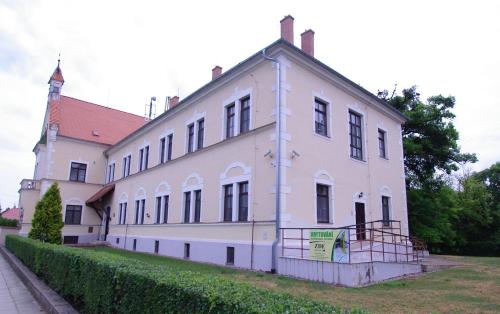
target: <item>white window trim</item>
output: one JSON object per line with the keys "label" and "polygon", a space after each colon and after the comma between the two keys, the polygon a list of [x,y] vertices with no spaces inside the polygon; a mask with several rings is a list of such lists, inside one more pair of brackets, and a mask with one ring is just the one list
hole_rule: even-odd
{"label": "white window trim", "polygon": [[[134,215],[134,219],[133,223],[135,224],[136,219],[137,215],[136,208],[136,201],[140,200],[138,201],[146,200],[147,198],[146,190],[142,187],[140,187],[137,191],[135,195],[133,206]],[[144,221],[146,221],[146,213],[147,215],[146,203],[144,209],[142,209],[139,203],[139,211],[144,217]],[[138,225],[141,225],[139,222]]]}
{"label": "white window trim", "polygon": [[[80,199],[76,198],[72,198],[68,200],[65,200],[63,204],[64,205],[63,210],[63,221],[64,225],[66,225],[65,223],[66,213],[66,209],[67,205],[71,205],[82,206],[82,210],[80,220],[80,225],[82,225],[84,220],[84,215],[85,207],[85,202]],[[70,226],[75,224],[70,224],[72,225],[67,225]]]}
{"label": "white window trim", "polygon": [[[86,161],[82,161],[81,159],[77,160],[70,160],[69,163],[68,176],[67,174],[68,181],[73,182],[88,183],[89,164],[90,163]],[[86,164],[85,179],[86,180],[82,182],[80,181],[72,181],[70,180],[71,172],[71,167],[72,163],[75,163]]]}
{"label": "white window trim", "polygon": [[[334,193],[335,180],[326,170],[319,170],[315,175],[313,179],[314,211],[315,222],[315,226],[319,227],[334,223],[335,205],[334,198],[335,200]],[[317,184],[325,185],[329,187],[329,223],[318,223],[317,192]]]}
{"label": "white window trim", "polygon": [[[194,195],[195,197],[194,191],[201,190],[200,218],[200,222],[204,221],[203,216],[203,210],[204,206],[203,205],[204,201],[203,192],[203,185],[204,180],[200,177],[198,173],[193,173],[189,175],[183,183],[182,186],[181,208],[180,223],[184,223],[184,217],[185,207],[184,209],[185,201],[185,193],[190,192],[190,212],[189,223],[194,223],[194,216],[195,202]],[[193,178],[197,179],[197,184],[188,185],[189,180]]]}
{"label": "white window trim", "polygon": [[[324,96],[323,90],[322,92],[312,92],[312,128],[313,134],[321,138],[331,140],[333,139],[333,127],[332,129],[333,124],[332,119],[333,121],[333,104],[332,100]],[[326,103],[327,107],[327,136],[316,133],[315,120],[315,107],[316,99],[320,100],[321,102]]]}
{"label": "white window trim", "polygon": [[206,137],[206,126],[207,128],[206,119],[206,112],[203,112],[199,113],[195,111],[195,112],[191,118],[185,122],[185,153],[188,154],[189,138],[189,133],[188,126],[192,124],[194,125],[193,147],[193,151],[191,152],[194,152],[198,150],[197,144],[198,136],[198,121],[202,119],[204,120],[204,127],[203,134],[204,142],[203,146],[205,147]]}
{"label": "white window trim", "polygon": [[[115,174],[116,172],[116,161],[114,160],[110,161],[109,161],[106,168],[106,173],[105,182],[106,184],[114,181]],[[111,165],[114,165],[112,178],[113,180],[111,180],[110,174],[111,174],[109,170]]]}
{"label": "white window trim", "polygon": [[[168,138],[169,136],[174,134],[174,129],[166,129],[158,138],[158,144],[159,142],[158,149],[158,164],[161,164],[161,139],[164,138],[165,138],[165,147],[164,158],[164,162],[167,162],[168,150]],[[172,149],[173,147],[173,142],[172,144]]]}
{"label": "white window trim", "polygon": [[[377,156],[380,158],[378,159],[387,160],[385,161],[389,160],[389,156],[390,152],[389,151],[389,147],[388,143],[389,135],[388,129],[386,128],[381,124],[377,124],[376,136],[377,150]],[[378,134],[379,129],[384,132],[385,132],[385,139],[384,137],[385,145],[385,158],[381,156],[380,155],[379,149]]]}
{"label": "white window trim", "polygon": [[[245,166],[245,164],[241,162],[234,162],[230,164],[220,176],[220,180],[219,207],[219,222],[230,223],[224,221],[224,197],[225,191],[224,187],[227,185],[232,185],[233,192],[232,207],[232,222],[238,222],[239,217],[238,216],[239,193],[238,184],[244,182],[248,182],[248,206],[247,221],[250,221],[252,216],[252,191],[251,168],[250,166]],[[243,173],[242,175],[229,177],[228,176],[229,171],[234,168],[240,168]]]}
{"label": "white window trim", "polygon": [[[151,146],[149,141],[145,141],[141,146],[139,146],[137,150],[138,154],[137,173],[141,172],[145,170],[146,158],[145,159],[144,157],[142,161],[142,171],[140,170],[141,168],[140,161],[141,163],[140,156],[140,150],[143,149],[144,149],[149,146],[148,161],[148,166],[149,164],[149,158],[151,155],[152,151]],[[145,154],[143,152],[143,157],[145,156]]]}
{"label": "white window trim", "polygon": [[[347,148],[348,158],[353,161],[359,162],[366,165],[368,159],[367,152],[367,141],[366,130],[367,128],[366,115],[365,111],[361,110],[357,104],[353,106],[347,106],[347,126],[346,124],[347,131],[347,144],[348,142]],[[363,159],[358,159],[351,157],[350,146],[351,142],[350,135],[350,110],[357,114],[361,116],[362,140],[362,146],[363,144],[362,151]]]}
{"label": "white window trim", "polygon": [[387,186],[382,186],[380,189],[379,202],[380,206],[379,204],[381,219],[379,220],[383,220],[383,211],[382,200],[382,196],[385,196],[389,198],[389,220],[394,220],[393,209],[393,195],[391,189]]}
{"label": "white window trim", "polygon": [[231,138],[240,135],[240,110],[241,102],[240,100],[248,96],[250,99],[249,103],[250,109],[250,115],[249,132],[253,127],[253,101],[252,88],[249,88],[241,90],[237,86],[231,96],[230,96],[222,102],[221,129],[221,141],[228,139],[226,136],[226,128],[227,112],[226,108],[234,103],[235,107],[235,116],[234,133]]}
{"label": "white window trim", "polygon": [[155,198],[154,219],[154,223],[157,224],[157,205],[156,200],[157,202],[157,197],[161,197],[160,202],[161,209],[160,214],[160,223],[158,224],[163,224],[165,214],[164,209],[164,196],[169,196],[169,206],[171,201],[170,199],[171,189],[171,188],[169,184],[165,181],[162,181],[155,190],[155,195],[154,193]]}
{"label": "white window trim", "polygon": [[[120,210],[119,204],[123,203],[127,203],[127,212],[129,208],[128,201],[128,196],[127,194],[123,192],[118,199],[118,205],[117,207],[118,211]],[[117,216],[116,219],[117,224],[121,224],[120,217],[120,213],[118,212],[118,215],[115,216]],[[125,218],[124,224],[127,224],[127,220]]]}
{"label": "white window trim", "polygon": [[[130,176],[130,172],[128,175],[124,175],[126,174],[126,170],[124,173],[123,169],[124,165],[126,162],[124,162],[124,159],[129,156],[130,156],[130,164],[132,161],[132,153],[130,152],[127,153],[122,156],[122,163],[123,163],[121,168],[122,172],[122,178],[124,178]],[[128,168],[132,169],[131,167]]]}

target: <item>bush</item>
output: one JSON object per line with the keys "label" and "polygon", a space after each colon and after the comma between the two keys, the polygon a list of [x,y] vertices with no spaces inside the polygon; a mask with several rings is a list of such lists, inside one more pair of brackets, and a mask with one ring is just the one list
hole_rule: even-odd
{"label": "bush", "polygon": [[40,201],[36,204],[34,216],[32,222],[32,227],[28,235],[30,238],[39,240],[43,242],[47,242],[61,245],[62,239],[61,231],[64,225],[62,219],[62,205],[59,188],[57,182],[54,182],[49,188]]}
{"label": "bush", "polygon": [[17,227],[18,223],[18,220],[14,219],[10,219],[4,218],[0,216],[0,226],[13,227]]}
{"label": "bush", "polygon": [[187,271],[176,271],[163,266],[149,264],[135,260],[123,260],[105,253],[45,243],[9,234],[6,239],[6,247],[50,286],[84,313],[261,313],[338,313],[343,311],[324,303],[309,300],[253,287],[247,284],[209,275]]}

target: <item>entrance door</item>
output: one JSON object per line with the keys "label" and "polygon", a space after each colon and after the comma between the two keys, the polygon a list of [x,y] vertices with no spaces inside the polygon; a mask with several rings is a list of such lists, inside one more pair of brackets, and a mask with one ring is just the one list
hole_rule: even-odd
{"label": "entrance door", "polygon": [[109,223],[111,219],[110,216],[111,208],[109,206],[106,208],[105,219],[105,226],[104,241],[106,241],[108,233],[109,233]]}
{"label": "entrance door", "polygon": [[356,236],[357,240],[366,240],[366,230],[365,222],[366,224],[365,217],[365,204],[356,202],[355,204],[356,224]]}

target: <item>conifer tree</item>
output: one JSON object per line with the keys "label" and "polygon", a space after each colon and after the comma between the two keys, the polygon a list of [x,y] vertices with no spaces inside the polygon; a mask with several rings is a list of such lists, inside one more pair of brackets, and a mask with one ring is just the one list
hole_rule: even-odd
{"label": "conifer tree", "polygon": [[43,242],[47,242],[56,244],[60,244],[62,241],[61,231],[64,225],[62,219],[62,209],[60,193],[57,182],[49,188],[41,200],[37,203],[32,224],[32,228],[29,233],[29,238],[37,239]]}

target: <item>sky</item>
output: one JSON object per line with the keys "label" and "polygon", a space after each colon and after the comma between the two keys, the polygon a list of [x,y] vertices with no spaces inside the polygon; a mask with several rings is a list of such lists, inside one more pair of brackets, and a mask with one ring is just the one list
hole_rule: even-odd
{"label": "sky", "polygon": [[18,202],[19,182],[24,178],[32,178],[35,160],[32,150],[40,136],[48,92],[47,82],[57,64],[59,52],[65,81],[62,94],[141,115],[152,95],[157,98],[157,114],[162,113],[166,96],[179,95],[181,99],[211,80],[211,69],[218,64],[225,71],[276,40],[280,35],[279,21],[289,13],[295,18],[295,44],[300,45],[300,33],[307,29],[315,30],[315,57],[372,92],[384,89],[392,90],[396,83],[398,90],[416,85],[423,98],[439,94],[456,96],[455,125],[459,131],[461,151],[477,153],[479,160],[471,169],[481,170],[500,160],[500,1],[313,1],[216,1],[74,1],[0,0],[0,204],[4,209]]}

